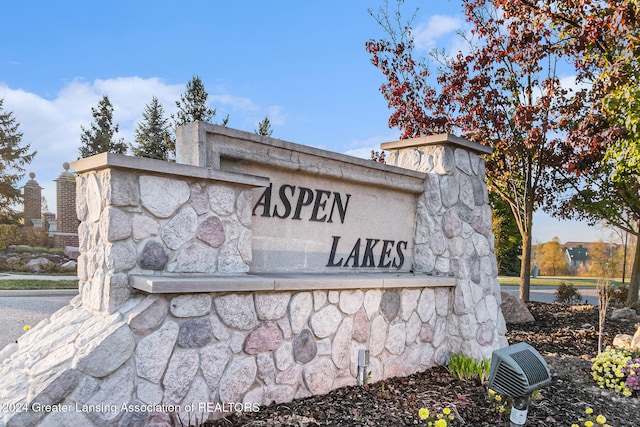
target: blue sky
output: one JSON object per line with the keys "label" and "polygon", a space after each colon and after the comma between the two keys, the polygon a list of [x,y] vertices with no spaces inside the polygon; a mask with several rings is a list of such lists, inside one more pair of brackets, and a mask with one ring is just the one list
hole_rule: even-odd
{"label": "blue sky", "polygon": [[[384,2],[340,1],[220,1],[190,0],[174,2],[112,0],[108,2],[68,1],[49,2],[30,1],[3,3],[3,24],[0,28],[0,98],[20,123],[24,138],[39,153],[28,170],[35,172],[51,208],[55,207],[54,180],[62,170],[62,163],[77,159],[81,125],[90,126],[92,108],[105,93],[114,105],[114,119],[127,142],[133,142],[133,132],[144,108],[154,95],[158,97],[168,115],[175,110],[175,102],[184,91],[186,82],[194,75],[200,76],[209,94],[210,106],[217,109],[219,121],[228,113],[230,127],[252,132],[266,115],[270,118],[276,138],[364,157],[381,143],[396,140],[400,134],[387,126],[389,111],[378,89],[383,80],[381,73],[370,64],[364,45],[367,40],[382,36],[382,31],[367,12],[367,8],[377,9]],[[426,53],[433,47],[457,50],[455,31],[465,26],[459,1],[423,1],[407,0],[406,11],[420,7],[415,24],[418,44]],[[596,239],[609,235],[571,223],[558,223],[539,213],[534,230],[534,241],[547,241],[557,235],[561,241]]]}

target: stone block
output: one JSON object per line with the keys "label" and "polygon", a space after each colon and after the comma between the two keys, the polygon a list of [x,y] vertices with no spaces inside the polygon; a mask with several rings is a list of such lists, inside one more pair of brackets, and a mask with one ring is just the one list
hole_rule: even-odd
{"label": "stone block", "polygon": [[217,216],[210,216],[200,223],[197,229],[196,236],[202,241],[215,248],[221,247],[225,241],[225,232],[223,224]]}
{"label": "stone block", "polygon": [[363,291],[359,290],[344,290],[340,292],[339,306],[340,310],[344,313],[349,314],[355,314],[359,310],[363,303],[364,299],[364,295]]}
{"label": "stone block", "polygon": [[508,323],[524,323],[533,322],[536,320],[529,311],[524,303],[515,296],[505,292],[501,292],[502,302],[502,313],[504,316],[504,320]]}
{"label": "stone block", "polygon": [[168,314],[168,306],[167,301],[163,297],[155,295],[150,295],[126,314],[126,320],[132,331],[138,334],[146,334],[152,331],[162,323]]}
{"label": "stone block", "polygon": [[167,218],[171,216],[184,204],[188,201],[191,192],[187,183],[173,179],[154,176],[142,176],[139,178],[140,184],[140,199],[143,206],[155,216],[161,218]]}
{"label": "stone block", "polygon": [[164,225],[160,231],[160,235],[164,243],[172,250],[177,250],[196,236],[197,224],[197,215],[194,209],[189,206],[185,206]]}
{"label": "stone block", "polygon": [[205,380],[210,390],[214,390],[218,388],[221,378],[232,355],[231,351],[226,343],[213,343],[204,347],[199,350],[200,362],[200,366]]}
{"label": "stone block", "polygon": [[132,357],[135,344],[135,340],[132,332],[126,324],[120,323],[110,327],[84,347],[80,348],[73,361],[73,366],[78,370],[98,378],[107,376],[116,370]]}
{"label": "stone block", "polygon": [[317,353],[317,344],[310,330],[304,329],[293,341],[292,346],[293,356],[296,362],[304,364],[307,363],[314,359]]}
{"label": "stone block", "polygon": [[219,389],[219,394],[221,402],[240,402],[245,393],[250,389],[256,379],[257,369],[257,365],[254,357],[250,356],[234,357],[231,361],[220,381]]}
{"label": "stone block", "polygon": [[303,377],[305,385],[312,394],[317,395],[325,394],[332,390],[335,374],[332,362],[328,359],[322,358],[306,365],[303,370]]}
{"label": "stone block", "polygon": [[191,242],[183,246],[178,252],[174,259],[168,265],[167,270],[171,272],[182,273],[216,273],[217,265],[218,250],[204,244],[196,242]]}
{"label": "stone block", "polygon": [[254,296],[256,312],[258,319],[266,321],[276,321],[285,316],[289,302],[291,298],[291,294],[287,293],[258,293]]}
{"label": "stone block", "polygon": [[217,214],[227,216],[231,215],[233,213],[236,200],[234,189],[230,187],[221,185],[212,185],[208,187],[208,192],[211,210]]}
{"label": "stone block", "polygon": [[212,300],[210,295],[206,294],[186,294],[184,295],[180,295],[171,299],[169,306],[172,315],[176,317],[197,317],[207,315],[210,313],[212,305]]}
{"label": "stone block", "polygon": [[251,332],[250,332],[245,341],[244,348],[245,353],[253,355],[274,350],[278,348],[282,341],[282,336],[278,327],[271,323],[264,323],[259,326]]}
{"label": "stone block", "polygon": [[138,256],[138,264],[141,269],[149,270],[162,271],[165,267],[169,259],[168,254],[164,246],[160,241],[154,240],[148,240],[145,244],[141,252]]}
{"label": "stone block", "polygon": [[213,333],[211,324],[208,318],[201,318],[199,319],[191,319],[183,322],[180,326],[177,343],[181,348],[197,348],[202,347],[209,343],[213,338]]}
{"label": "stone block", "polygon": [[339,310],[334,305],[330,305],[325,307],[311,316],[310,323],[311,328],[315,335],[320,338],[324,338],[334,334],[342,320],[342,316]]}
{"label": "stone block", "polygon": [[332,346],[332,359],[335,365],[339,369],[348,369],[350,366],[351,342],[353,327],[353,318],[349,317],[345,317],[342,321],[333,339]]}
{"label": "stone block", "polygon": [[289,317],[291,325],[291,330],[293,334],[298,334],[305,328],[313,307],[312,294],[307,292],[293,294],[289,306]]}
{"label": "stone block", "polygon": [[214,299],[214,305],[222,323],[229,327],[246,331],[250,330],[257,326],[258,322],[253,300],[253,296],[249,294],[228,294]]}
{"label": "stone block", "polygon": [[394,320],[398,314],[400,310],[400,292],[395,290],[388,290],[383,293],[380,304],[380,311],[387,321],[390,322]]}
{"label": "stone block", "polygon": [[176,349],[171,357],[163,379],[164,393],[164,403],[174,405],[179,404],[185,396],[194,380],[199,364],[199,358],[197,350],[190,349],[188,350],[182,350]]}

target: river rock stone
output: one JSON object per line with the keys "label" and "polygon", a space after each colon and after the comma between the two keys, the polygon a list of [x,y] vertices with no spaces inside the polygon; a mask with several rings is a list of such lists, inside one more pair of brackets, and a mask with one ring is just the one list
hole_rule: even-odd
{"label": "river rock stone", "polygon": [[246,356],[242,357],[234,357],[230,363],[220,382],[219,389],[219,394],[221,402],[241,402],[241,398],[249,389],[256,379],[257,367],[255,358],[251,356]]}
{"label": "river rock stone", "polygon": [[333,339],[332,346],[332,360],[338,369],[348,369],[350,366],[351,344],[353,325],[353,318],[349,317],[345,317],[339,327]]}
{"label": "river rock stone", "polygon": [[201,318],[199,319],[194,319],[188,320],[181,324],[177,342],[180,347],[185,348],[197,348],[202,347],[211,342],[213,335],[211,324],[208,318]]}
{"label": "river rock stone", "polygon": [[380,304],[380,311],[387,321],[390,322],[394,320],[398,314],[400,310],[400,295],[399,291],[392,290],[390,291],[385,291],[382,296]]}
{"label": "river rock stone", "polygon": [[198,369],[199,363],[198,351],[194,350],[180,350],[178,349],[173,352],[164,376],[163,383],[165,392],[164,395],[164,403],[169,404],[176,405],[180,403],[188,391],[194,379]]}
{"label": "river rock stone", "polygon": [[208,187],[208,191],[211,209],[217,214],[227,216],[233,213],[235,202],[235,189],[225,186],[217,185]]}
{"label": "river rock stone", "polygon": [[154,240],[149,240],[145,245],[138,257],[138,265],[143,269],[162,271],[165,267],[169,258],[164,246],[161,242]]}
{"label": "river rock stone", "polygon": [[258,322],[253,301],[253,296],[249,294],[228,294],[214,299],[214,304],[221,321],[227,326],[233,328],[248,331],[256,327]]}
{"label": "river rock stone", "polygon": [[74,359],[73,365],[79,370],[92,376],[97,377],[103,377],[112,373],[117,369],[132,356],[135,345],[135,339],[128,325],[120,323],[110,327],[84,347],[80,348]]}
{"label": "river rock stone", "polygon": [[348,314],[355,314],[359,310],[363,303],[364,299],[364,293],[360,290],[345,290],[340,292],[339,307],[342,312]]}
{"label": "river rock stone", "polygon": [[328,393],[332,388],[335,376],[333,365],[329,359],[318,359],[313,362],[306,365],[303,370],[303,376],[304,382],[310,392],[315,395]]}
{"label": "river rock stone", "polygon": [[299,334],[302,329],[306,327],[306,324],[313,307],[312,294],[307,292],[301,292],[293,295],[289,305],[289,317],[291,325],[291,330],[293,334]]}
{"label": "river rock stone", "polygon": [[310,330],[304,328],[300,333],[293,341],[292,346],[294,360],[303,364],[307,363],[314,359],[317,353],[317,344]]}
{"label": "river rock stone", "polygon": [[183,246],[186,243],[193,239],[196,234],[197,220],[197,215],[194,209],[190,205],[183,208],[164,225],[160,231],[160,235],[164,243],[172,250],[176,250]]}
{"label": "river rock stone", "polygon": [[232,354],[226,343],[222,343],[218,343],[210,344],[200,349],[199,353],[201,364],[201,369],[206,382],[211,390],[216,390]]}
{"label": "river rock stone", "polygon": [[138,376],[145,378],[154,383],[158,383],[164,373],[178,336],[179,331],[179,327],[177,323],[172,321],[167,321],[160,329],[153,333],[146,336],[140,340],[136,348],[136,368]]}
{"label": "river rock stone", "polygon": [[280,319],[285,316],[290,298],[290,293],[258,293],[254,296],[256,312],[258,319],[268,321],[275,321]]}
{"label": "river rock stone", "polygon": [[140,182],[140,199],[143,206],[155,216],[161,218],[167,218],[174,214],[190,197],[189,187],[185,182],[156,176],[141,176],[139,180]]}
{"label": "river rock stone", "polygon": [[320,338],[324,338],[334,334],[342,320],[342,316],[337,308],[333,305],[328,305],[319,311],[313,314],[309,323],[315,335]]}
{"label": "river rock stone", "polygon": [[211,296],[207,294],[188,294],[184,295],[180,295],[171,299],[169,306],[172,315],[176,317],[197,317],[206,315],[210,313],[212,304]]}
{"label": "river rock stone", "polygon": [[199,239],[211,246],[215,248],[221,247],[225,241],[225,232],[223,224],[219,218],[215,216],[210,216],[199,225],[196,234]]}
{"label": "river rock stone", "polygon": [[130,328],[134,332],[141,335],[149,333],[163,322],[168,313],[168,305],[166,300],[162,297],[155,295],[149,295],[129,312],[127,314],[126,318]]}
{"label": "river rock stone", "polygon": [[244,343],[244,349],[245,353],[253,355],[277,349],[280,345],[282,341],[282,336],[278,327],[270,323],[266,323],[259,326],[250,333]]}

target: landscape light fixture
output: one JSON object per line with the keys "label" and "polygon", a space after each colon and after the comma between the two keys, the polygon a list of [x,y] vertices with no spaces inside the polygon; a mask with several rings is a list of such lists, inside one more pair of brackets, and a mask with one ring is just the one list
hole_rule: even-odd
{"label": "landscape light fixture", "polygon": [[519,343],[497,350],[492,353],[489,381],[489,388],[499,394],[514,398],[510,418],[512,425],[523,426],[526,421],[531,392],[550,384],[551,378],[546,362],[536,350],[527,343]]}
{"label": "landscape light fixture", "polygon": [[369,350],[359,349],[358,354],[358,364],[357,381],[357,385],[362,386],[366,384],[368,377],[367,368],[369,364]]}

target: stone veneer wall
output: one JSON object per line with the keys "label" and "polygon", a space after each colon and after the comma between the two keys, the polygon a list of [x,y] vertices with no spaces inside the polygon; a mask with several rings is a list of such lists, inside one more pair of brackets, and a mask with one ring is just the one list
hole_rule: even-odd
{"label": "stone veneer wall", "polygon": [[[233,183],[215,178],[170,174],[186,166],[139,159],[140,168],[116,166],[131,163],[122,156],[109,156],[95,168],[80,173],[77,193],[81,255],[79,259],[80,296],[0,352],[0,404],[11,411],[0,412],[0,423],[9,426],[47,425],[122,426],[169,422],[170,405],[177,405],[184,421],[188,404],[209,402],[266,404],[326,392],[338,387],[355,384],[358,348],[370,349],[372,381],[422,370],[437,363],[446,363],[449,354],[460,351],[477,358],[488,357],[494,349],[507,345],[496,276],[482,163],[477,156],[446,147],[442,151],[422,157],[434,159],[434,167],[426,174],[425,193],[419,197],[414,256],[416,271],[455,275],[457,286],[432,288],[321,290],[274,292],[226,292],[147,295],[130,287],[130,275],[241,274],[248,271],[251,260],[251,186],[265,185],[257,180]],[[122,404],[158,405],[137,410],[123,411]],[[55,405],[60,411],[44,410],[42,405]],[[217,417],[223,414],[210,412],[200,417]],[[166,171],[160,176],[149,171]]]}
{"label": "stone veneer wall", "polygon": [[449,348],[450,354],[459,352],[479,358],[489,358],[493,349],[508,345],[505,338],[506,324],[499,306],[502,304],[492,230],[492,216],[485,179],[485,164],[479,154],[491,152],[486,148],[452,135],[444,134],[393,143],[382,144],[382,148],[389,151],[388,164],[426,173],[425,190],[418,200],[414,259],[416,271],[440,274],[452,274],[456,279],[456,286],[452,291],[452,309],[447,321]]}

